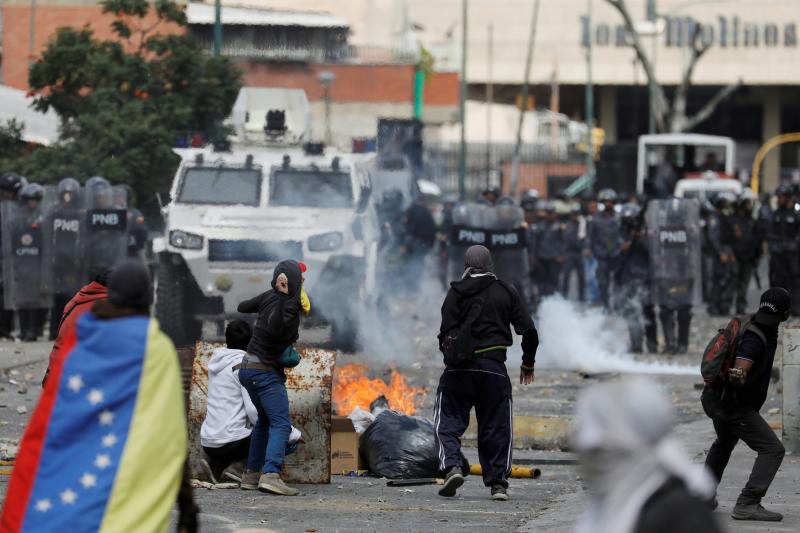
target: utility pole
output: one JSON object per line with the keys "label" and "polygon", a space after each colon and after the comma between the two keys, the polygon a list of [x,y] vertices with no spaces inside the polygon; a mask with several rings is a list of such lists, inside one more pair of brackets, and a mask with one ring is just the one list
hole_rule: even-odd
{"label": "utility pole", "polygon": [[536,0],[534,4],[528,44],[527,56],[522,91],[521,104],[516,135],[516,141],[513,154],[512,163],[512,168],[509,194],[512,198],[516,197],[519,177],[520,155],[522,130],[524,123],[524,116],[526,111],[529,93],[529,83],[530,73],[533,57],[534,46],[539,12],[540,0]]}
{"label": "utility pole", "polygon": [[219,56],[221,54],[222,42],[222,33],[221,10],[221,0],[215,0],[215,11],[214,34],[214,47],[213,51],[215,56]]}
{"label": "utility pole", "polygon": [[36,52],[35,37],[36,22],[35,18],[36,18],[37,5],[36,0],[31,0],[30,5],[29,32],[29,66],[33,65],[34,61],[34,57]]}
{"label": "utility pole", "polygon": [[[659,36],[657,30],[653,35],[651,63],[653,70],[653,79],[650,80],[649,87],[649,115],[648,132],[652,134],[656,133],[655,96],[655,90],[657,62],[657,46]],[[658,17],[657,0],[649,0],[647,7],[648,14],[654,25],[658,23]]]}
{"label": "utility pole", "polygon": [[466,193],[465,188],[466,166],[466,125],[465,104],[467,93],[466,67],[467,63],[467,20],[468,8],[467,4],[468,0],[462,0],[462,46],[461,69],[460,91],[459,100],[460,138],[458,181],[459,195],[460,199],[464,201]]}
{"label": "utility pole", "polygon": [[593,40],[592,31],[593,18],[592,7],[592,0],[587,0],[587,16],[589,32],[589,36],[586,55],[587,59],[587,80],[585,96],[587,136],[586,174],[591,184],[594,181],[595,169],[594,170],[593,137],[594,121],[593,117],[594,113],[592,57]]}
{"label": "utility pole", "polygon": [[492,68],[493,62],[493,25],[489,24],[488,28],[487,71],[486,96],[487,143],[486,144],[486,184],[488,188],[491,184],[490,181],[491,171],[493,166],[492,155],[492,116],[493,94]]}

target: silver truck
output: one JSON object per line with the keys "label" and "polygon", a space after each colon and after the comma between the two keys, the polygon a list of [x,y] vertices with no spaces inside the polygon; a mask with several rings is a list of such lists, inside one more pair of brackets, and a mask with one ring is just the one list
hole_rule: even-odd
{"label": "silver truck", "polygon": [[[296,119],[307,115],[307,106],[269,107],[305,100],[305,95],[288,99],[283,91],[250,89],[244,120],[236,125],[237,135],[229,152],[216,152],[211,148],[175,150],[182,159],[172,185],[169,203],[162,209],[166,223],[164,235],[153,246],[158,255],[156,315],[165,331],[179,347],[200,339],[204,320],[217,322],[237,316],[237,304],[270,288],[274,266],[283,259],[294,259],[307,264],[304,286],[312,301],[312,313],[331,325],[333,345],[352,350],[357,339],[357,313],[372,301],[375,290],[375,271],[379,228],[371,198],[370,155],[331,153],[316,143],[304,143],[308,131],[298,131],[298,126],[308,122]],[[261,129],[261,144],[256,143],[257,130]],[[252,122],[258,116],[262,123]]]}

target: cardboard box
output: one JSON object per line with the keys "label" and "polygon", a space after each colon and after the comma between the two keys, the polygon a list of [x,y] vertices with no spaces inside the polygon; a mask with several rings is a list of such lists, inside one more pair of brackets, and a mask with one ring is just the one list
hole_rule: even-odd
{"label": "cardboard box", "polygon": [[341,416],[332,416],[331,423],[331,475],[340,475],[346,471],[353,471],[358,470],[360,465],[359,454],[359,435],[355,430],[353,423],[349,418]]}

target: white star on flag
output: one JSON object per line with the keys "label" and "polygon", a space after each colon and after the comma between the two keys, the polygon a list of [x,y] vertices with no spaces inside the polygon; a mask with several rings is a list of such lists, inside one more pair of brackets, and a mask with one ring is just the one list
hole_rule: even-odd
{"label": "white star on flag", "polygon": [[94,463],[96,467],[100,469],[104,469],[110,466],[111,462],[110,458],[108,454],[100,454],[97,455]]}
{"label": "white star on flag", "polygon": [[52,505],[49,499],[41,499],[43,500],[38,500],[36,503],[36,510],[40,512],[46,512],[51,509]]}
{"label": "white star on flag", "polygon": [[113,411],[105,410],[100,413],[99,418],[100,425],[107,426],[112,424],[114,416]]}
{"label": "white star on flag", "polygon": [[110,433],[102,437],[102,446],[107,448],[111,447],[115,445],[117,441],[117,437],[112,433]]}
{"label": "white star on flag", "polygon": [[96,486],[96,476],[90,473],[84,473],[80,479],[80,483],[84,486],[83,487],[87,489]]}
{"label": "white star on flag", "polygon": [[92,389],[87,397],[89,402],[93,405],[96,405],[103,401],[103,392],[99,389]]}
{"label": "white star on flag", "polygon": [[59,494],[62,502],[66,505],[73,505],[77,498],[77,494],[69,488]]}
{"label": "white star on flag", "polygon": [[78,393],[84,384],[81,375],[74,375],[69,377],[68,382],[68,387],[72,392]]}

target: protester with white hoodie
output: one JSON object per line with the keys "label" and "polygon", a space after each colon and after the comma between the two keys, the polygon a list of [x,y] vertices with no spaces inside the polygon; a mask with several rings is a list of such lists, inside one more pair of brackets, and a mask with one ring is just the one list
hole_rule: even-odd
{"label": "protester with white hoodie", "polygon": [[[208,364],[208,392],[206,417],[201,428],[201,443],[206,456],[201,462],[212,482],[216,483],[218,479],[239,482],[248,456],[252,429],[258,418],[257,410],[253,404],[247,391],[239,382],[238,373],[233,367],[241,363],[252,335],[252,328],[246,321],[237,320],[229,323],[225,331],[227,347],[214,349]],[[295,450],[301,437],[300,431],[293,427],[287,446],[287,454]]]}

